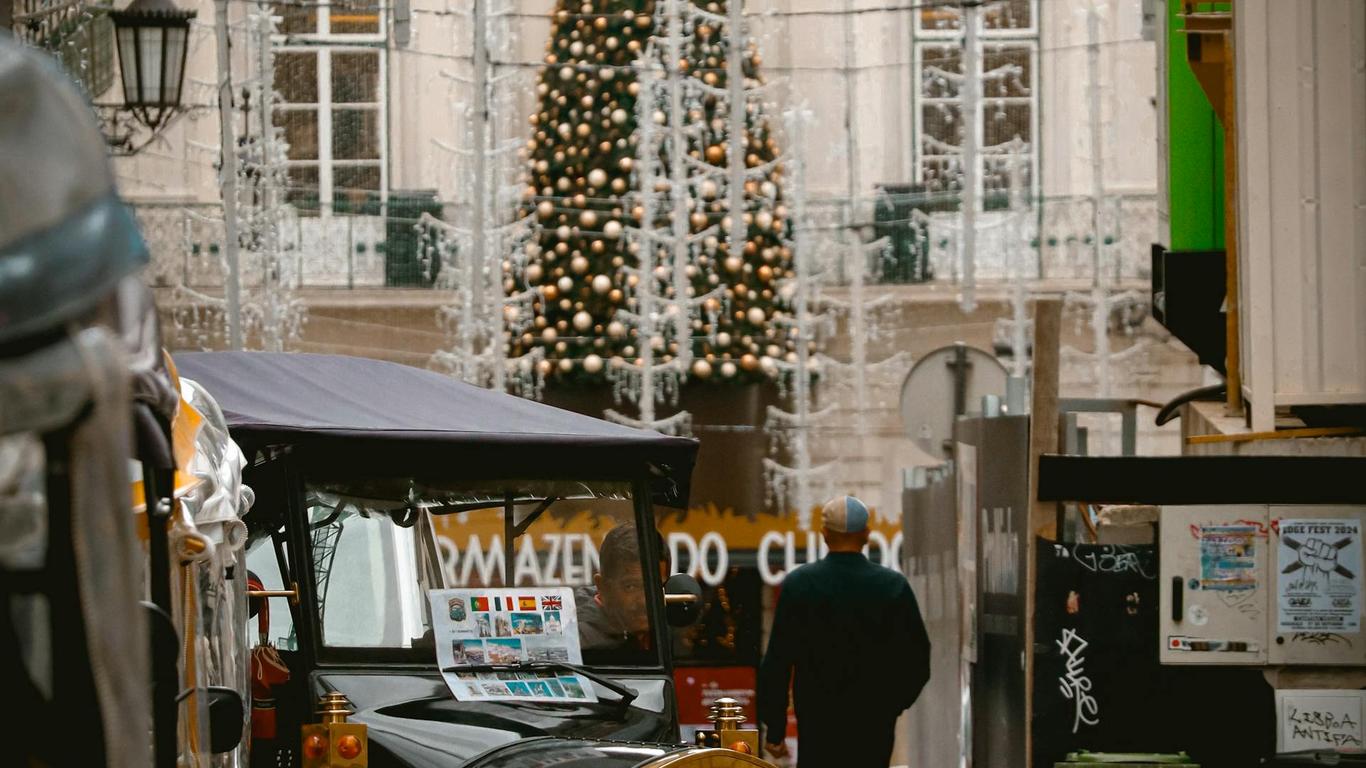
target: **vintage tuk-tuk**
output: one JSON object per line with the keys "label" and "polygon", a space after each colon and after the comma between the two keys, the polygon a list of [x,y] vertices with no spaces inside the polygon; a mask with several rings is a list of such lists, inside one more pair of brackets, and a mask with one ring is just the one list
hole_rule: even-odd
{"label": "vintage tuk-tuk", "polygon": [[754,732],[739,730],[738,709],[718,711],[717,728],[702,737],[706,746],[681,744],[671,676],[670,629],[696,619],[701,589],[688,576],[669,576],[653,505],[685,505],[697,442],[621,426],[462,383],[433,372],[381,361],[326,355],[222,352],[177,354],[177,368],[216,397],[232,436],[248,459],[243,478],[257,498],[247,517],[246,565],[260,586],[252,594],[262,641],[276,667],[253,679],[253,764],[316,766],[761,766]]}

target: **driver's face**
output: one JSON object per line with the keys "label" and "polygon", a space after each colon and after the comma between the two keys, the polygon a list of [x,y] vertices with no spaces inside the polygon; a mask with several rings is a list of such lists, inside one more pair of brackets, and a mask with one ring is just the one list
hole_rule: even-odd
{"label": "driver's face", "polygon": [[609,576],[605,574],[598,574],[597,579],[600,598],[605,610],[626,630],[634,633],[647,632],[649,628],[649,621],[645,598],[642,574],[638,562],[624,565],[620,571]]}

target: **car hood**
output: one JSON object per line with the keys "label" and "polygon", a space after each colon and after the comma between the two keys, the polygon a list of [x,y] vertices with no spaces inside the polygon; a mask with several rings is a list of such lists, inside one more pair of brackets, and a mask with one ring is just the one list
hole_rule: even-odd
{"label": "car hood", "polygon": [[316,672],[312,679],[315,696],[336,690],[347,696],[355,710],[349,721],[367,725],[371,768],[449,768],[468,765],[473,758],[492,749],[518,740],[544,736],[572,736],[577,738],[676,743],[678,738],[671,683],[666,677],[616,676],[612,678],[640,692],[630,707],[622,708],[610,691],[597,688],[601,703],[553,704],[527,701],[457,702],[438,673],[417,671],[410,673],[383,671]]}

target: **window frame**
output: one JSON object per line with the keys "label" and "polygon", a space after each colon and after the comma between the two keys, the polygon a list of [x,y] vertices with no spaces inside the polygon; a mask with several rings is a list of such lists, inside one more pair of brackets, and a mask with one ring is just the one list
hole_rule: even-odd
{"label": "window frame", "polygon": [[[1020,155],[983,151],[989,108],[999,104],[1028,106],[1030,138],[1026,141],[1024,154],[1028,159],[1028,175],[1025,196],[1032,199],[1040,188],[1040,146],[1039,83],[1040,69],[1039,0],[1030,0],[1031,27],[986,29],[983,17],[979,15],[979,36],[978,78],[986,62],[985,50],[988,46],[1027,49],[1030,63],[1029,95],[1025,96],[990,96],[983,94],[978,103],[976,128],[978,150],[977,199],[985,202],[987,166],[992,159]],[[961,89],[952,97],[927,97],[922,94],[926,49],[958,46],[961,51],[963,32],[962,28],[948,30],[928,29],[921,26],[922,15],[917,14],[912,29],[912,179],[917,184],[925,184],[927,165],[961,157],[956,154],[927,152],[924,107],[937,104],[958,105],[961,119]]]}
{"label": "window frame", "polygon": [[[321,611],[311,537],[308,528],[309,511],[306,500],[310,478],[346,471],[347,467],[318,467],[309,462],[291,463],[290,480],[292,509],[288,512],[291,550],[299,565],[295,571],[300,595],[299,617],[307,626],[307,646],[317,668],[381,667],[437,674],[435,658],[426,658],[424,649],[402,648],[337,646],[324,644]],[[663,596],[663,581],[655,568],[643,568],[642,574],[651,616],[651,632],[657,650],[649,663],[585,664],[590,669],[603,674],[650,675],[663,674],[673,663],[671,638]],[[668,553],[658,550],[656,538],[644,533],[645,523],[651,530],[658,531],[648,479],[606,475],[590,477],[559,478],[551,476],[526,478],[578,480],[589,482],[618,482],[629,486],[632,494],[631,505],[643,562],[652,562]],[[469,477],[453,472],[441,478],[447,482],[466,479],[476,483],[484,478]],[[370,468],[350,467],[358,472],[385,475],[390,473]],[[299,630],[300,646],[305,642],[303,632]]]}
{"label": "window frame", "polygon": [[[316,101],[309,103],[277,100],[273,110],[277,115],[286,112],[314,112],[317,122],[317,158],[308,160],[285,160],[286,169],[315,168],[318,174],[317,189],[318,201],[316,210],[299,210],[300,215],[329,218],[336,214],[336,170],[347,168],[379,168],[377,196],[381,210],[387,205],[389,181],[388,68],[383,10],[380,10],[380,32],[375,34],[331,34],[327,32],[331,11],[330,6],[319,5],[319,32],[314,34],[278,35],[272,39],[272,53],[311,53],[315,55]],[[333,99],[332,78],[332,56],[339,53],[374,53],[377,59],[376,74],[376,99],[372,102],[338,102]],[[333,112],[340,109],[376,113],[377,157],[372,159],[336,158]]]}

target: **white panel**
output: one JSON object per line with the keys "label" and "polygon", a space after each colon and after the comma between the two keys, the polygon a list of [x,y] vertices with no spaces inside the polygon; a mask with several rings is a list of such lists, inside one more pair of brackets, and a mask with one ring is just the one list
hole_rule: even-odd
{"label": "white panel", "polygon": [[1294,3],[1248,0],[1238,3],[1234,15],[1238,111],[1239,247],[1244,389],[1252,402],[1253,430],[1271,429],[1274,405],[1297,403],[1341,404],[1366,402],[1366,204],[1366,68],[1366,5],[1352,0],[1306,0]]}
{"label": "white panel", "polygon": [[[1269,158],[1269,193],[1273,208],[1289,212],[1275,227],[1269,228],[1270,253],[1285,253],[1299,250],[1301,233],[1304,228],[1300,216],[1302,196],[1300,192],[1298,175],[1302,157],[1313,158],[1311,146],[1308,150],[1272,152]],[[1294,259],[1275,259],[1272,264],[1273,306],[1284,307],[1286,311],[1276,313],[1279,339],[1304,338],[1306,320],[1313,326],[1318,303],[1304,299],[1316,295],[1308,274]],[[1268,30],[1282,30],[1276,37],[1276,45],[1267,45],[1268,65],[1267,93],[1297,94],[1300,72],[1298,64],[1300,14],[1295,4],[1271,3],[1268,7]],[[1267,99],[1270,145],[1293,148],[1302,114],[1298,98]],[[1305,343],[1296,343],[1277,350],[1284,365],[1277,366],[1275,384],[1278,392],[1295,391],[1302,366]]]}
{"label": "white panel", "polygon": [[1159,639],[1162,664],[1265,664],[1267,659],[1268,595],[1267,581],[1268,543],[1267,506],[1221,505],[1217,506],[1171,506],[1161,509]]}
{"label": "white panel", "polygon": [[1234,13],[1235,30],[1238,184],[1238,232],[1239,286],[1241,295],[1240,322],[1243,383],[1252,400],[1252,429],[1266,432],[1274,427],[1274,400],[1257,395],[1274,391],[1274,355],[1273,324],[1276,307],[1273,297],[1271,233],[1274,229],[1268,158],[1273,154],[1267,118],[1271,96],[1268,92],[1269,30],[1267,24],[1268,0],[1248,0]]}

